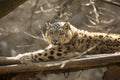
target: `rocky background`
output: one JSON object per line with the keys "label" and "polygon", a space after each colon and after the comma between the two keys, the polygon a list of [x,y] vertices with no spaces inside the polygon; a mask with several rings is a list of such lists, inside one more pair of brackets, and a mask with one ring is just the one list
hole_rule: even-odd
{"label": "rocky background", "polygon": [[[120,33],[120,1],[118,0],[27,0],[26,2],[21,5],[13,11],[4,17],[0,19],[0,56],[15,56],[20,53],[22,53],[43,49],[49,44],[44,41],[45,22],[50,22],[52,23],[56,21],[68,21],[77,28],[89,31],[99,32],[110,33]],[[38,72],[37,75],[37,79],[34,78],[36,80],[55,80],[50,78],[40,79],[38,76]],[[27,77],[27,79],[21,79],[24,80],[33,80],[33,78],[31,78]],[[16,79],[12,78],[12,80],[20,80],[16,78],[14,78]],[[62,80],[61,77],[60,79],[56,79],[58,80]],[[76,80],[79,80],[79,78],[76,78]],[[51,75],[54,76],[55,76],[55,74]],[[72,79],[67,79],[70,80],[74,80]],[[83,79],[81,80],[85,80],[87,79]],[[98,75],[100,74],[99,72]]]}

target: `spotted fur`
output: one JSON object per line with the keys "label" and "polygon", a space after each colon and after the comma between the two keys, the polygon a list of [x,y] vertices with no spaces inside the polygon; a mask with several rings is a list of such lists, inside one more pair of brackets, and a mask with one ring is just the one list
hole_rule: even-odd
{"label": "spotted fur", "polygon": [[[75,52],[83,53],[84,52],[91,48],[92,48],[91,50],[86,53],[89,54],[93,54],[110,53],[119,52],[120,50],[120,35],[118,34],[111,34],[101,33],[93,32],[89,32],[82,30],[80,30],[71,25],[69,22],[56,22],[52,24],[49,24],[51,23],[46,24],[46,30],[45,35],[46,41],[48,41],[51,45],[51,46],[43,50],[40,50],[36,52],[32,52],[30,57],[30,61],[35,62],[43,61],[54,60],[61,58],[76,56]],[[24,56],[22,56],[21,59],[21,60],[26,57]],[[27,63],[23,61],[22,61],[20,62]]]}

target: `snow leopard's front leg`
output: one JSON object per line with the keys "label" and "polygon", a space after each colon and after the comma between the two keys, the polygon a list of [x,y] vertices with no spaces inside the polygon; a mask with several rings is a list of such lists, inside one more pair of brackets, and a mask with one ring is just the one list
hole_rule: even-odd
{"label": "snow leopard's front leg", "polygon": [[25,54],[20,54],[17,56],[19,59],[21,63],[30,63],[34,62],[47,61],[54,60],[62,58],[71,57],[75,55],[76,54],[73,54],[70,52],[68,47],[64,46],[61,47],[61,46],[57,47],[50,47],[43,50],[39,50],[34,52],[24,53]]}

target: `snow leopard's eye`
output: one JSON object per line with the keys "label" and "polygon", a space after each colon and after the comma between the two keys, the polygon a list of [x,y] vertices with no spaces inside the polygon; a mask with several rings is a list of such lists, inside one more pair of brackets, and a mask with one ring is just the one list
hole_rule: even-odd
{"label": "snow leopard's eye", "polygon": [[60,35],[64,35],[66,33],[64,31],[60,31]]}

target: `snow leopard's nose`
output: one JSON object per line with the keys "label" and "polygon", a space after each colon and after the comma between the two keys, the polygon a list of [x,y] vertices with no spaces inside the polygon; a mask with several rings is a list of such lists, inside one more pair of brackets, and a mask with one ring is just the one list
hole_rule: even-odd
{"label": "snow leopard's nose", "polygon": [[54,43],[57,43],[59,41],[57,40],[53,40]]}
{"label": "snow leopard's nose", "polygon": [[60,40],[59,39],[58,35],[54,34],[53,38],[52,36],[52,41],[56,43]]}
{"label": "snow leopard's nose", "polygon": [[57,45],[58,44],[58,40],[54,40],[53,39],[52,44]]}

